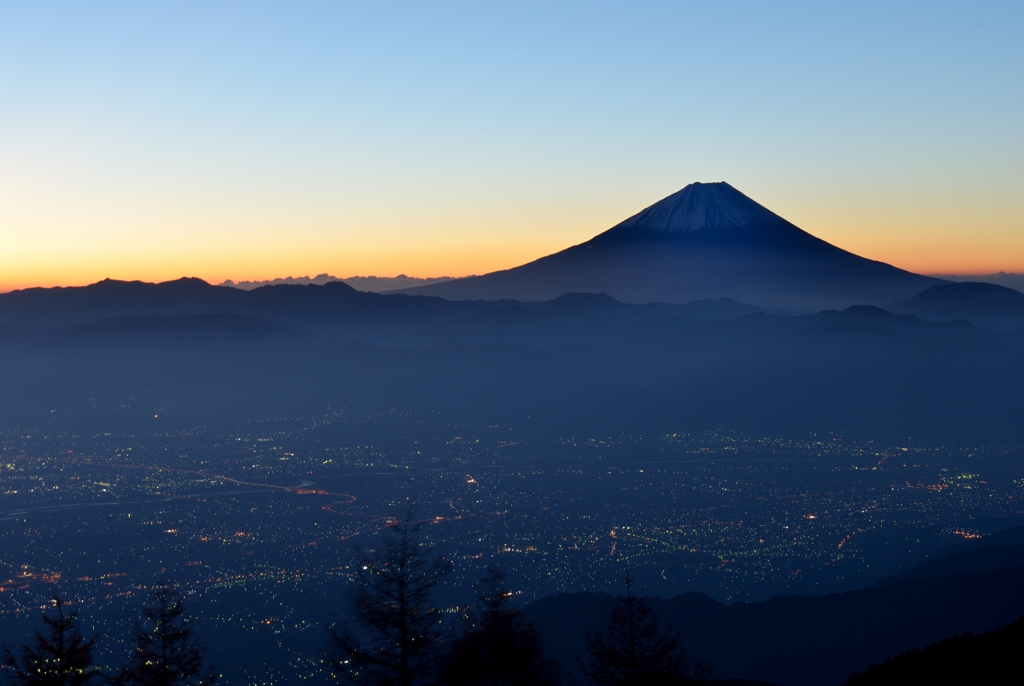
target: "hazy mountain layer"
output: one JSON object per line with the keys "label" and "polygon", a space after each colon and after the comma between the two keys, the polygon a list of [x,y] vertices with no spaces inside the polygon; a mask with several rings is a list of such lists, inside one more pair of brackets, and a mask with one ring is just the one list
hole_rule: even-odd
{"label": "hazy mountain layer", "polygon": [[1004,286],[981,282],[962,282],[934,286],[909,299],[887,305],[886,309],[894,312],[913,315],[929,321],[950,321],[961,319],[989,329],[1007,331],[1024,326],[1024,293]]}
{"label": "hazy mountain layer", "polygon": [[639,306],[622,303],[602,294],[569,294],[548,303],[524,303],[516,301],[449,301],[444,298],[361,292],[337,280],[323,284],[266,286],[247,291],[186,278],[157,284],[107,280],[84,287],[58,288],[33,288],[0,295],[0,325],[49,329],[85,324],[103,319],[157,315],[175,317],[184,315],[229,313],[284,322],[333,337],[402,345],[422,345],[451,338],[449,327],[462,318],[492,310],[514,307],[536,311],[547,311],[578,316],[612,312],[625,317],[677,316],[698,319],[730,319],[757,312],[788,313],[780,310],[768,310],[726,299],[698,301],[682,305],[655,303]]}
{"label": "hazy mountain layer", "polygon": [[947,275],[933,274],[927,275],[934,278],[939,279],[957,282],[971,281],[976,282],[991,283],[1020,291],[1024,291],[1024,274],[1018,273],[996,272],[996,273],[977,275]]}
{"label": "hazy mountain layer", "polygon": [[[784,436],[834,430],[861,436],[940,443],[1018,445],[1024,442],[1024,426],[1017,420],[1024,411],[1024,339],[1021,332],[993,333],[963,322],[932,323],[870,307],[786,317],[757,313],[734,319],[692,319],[674,314],[687,306],[658,305],[632,306],[595,296],[578,296],[541,304],[519,304],[453,313],[409,334],[410,349],[341,341],[288,324],[234,314],[122,317],[55,330],[0,327],[0,383],[10,391],[0,398],[0,413],[12,420],[58,410],[118,413],[120,405],[138,408],[142,419],[156,407],[167,421],[200,422],[302,412],[327,405],[375,411],[397,409],[442,412],[454,421],[532,423],[560,431],[679,431],[731,428]],[[363,342],[375,337],[396,339],[411,320],[396,316],[361,319]],[[397,303],[433,300],[403,297]]]}

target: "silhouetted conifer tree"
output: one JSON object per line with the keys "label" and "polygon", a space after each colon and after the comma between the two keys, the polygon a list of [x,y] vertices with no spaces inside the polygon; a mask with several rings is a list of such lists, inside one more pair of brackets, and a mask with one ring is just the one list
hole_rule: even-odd
{"label": "silhouetted conifer tree", "polygon": [[206,648],[193,638],[193,629],[188,623],[183,604],[169,585],[162,583],[151,589],[151,604],[144,607],[142,622],[136,622],[134,631],[136,644],[127,665],[111,682],[120,686],[208,686],[218,680],[212,669],[204,670]]}
{"label": "silhouetted conifer tree", "polygon": [[618,599],[612,611],[608,628],[605,632],[586,633],[587,660],[578,658],[580,671],[593,686],[666,686],[707,680],[711,673],[711,665],[704,660],[692,665],[680,637],[679,631],[670,625],[663,631],[658,624],[658,619],[651,606],[637,595],[634,580],[627,575],[625,582],[626,594]]}
{"label": "silhouetted conifer tree", "polygon": [[554,662],[544,657],[537,630],[521,611],[508,606],[511,595],[503,585],[501,572],[491,567],[476,586],[477,603],[471,616],[472,625],[463,635],[453,642],[447,658],[441,681],[445,686],[555,686],[560,683],[559,666]]}
{"label": "silhouetted conifer tree", "polygon": [[99,670],[92,664],[92,654],[97,637],[86,640],[77,627],[78,612],[65,612],[66,601],[55,595],[52,600],[56,611],[53,617],[43,613],[43,620],[47,632],[36,631],[32,644],[22,648],[19,660],[8,648],[4,649],[3,665],[10,671],[8,675],[11,682],[21,686],[77,686],[86,684],[99,675]]}
{"label": "silhouetted conifer tree", "polygon": [[403,519],[392,523],[385,528],[375,549],[358,553],[358,583],[350,597],[355,624],[362,630],[363,641],[347,632],[331,631],[332,647],[330,660],[336,674],[355,683],[388,686],[412,686],[431,682],[436,675],[438,644],[442,629],[437,608],[430,603],[431,595],[443,577],[451,568],[451,562],[433,554],[421,543],[420,525],[413,520],[414,511],[411,506]]}

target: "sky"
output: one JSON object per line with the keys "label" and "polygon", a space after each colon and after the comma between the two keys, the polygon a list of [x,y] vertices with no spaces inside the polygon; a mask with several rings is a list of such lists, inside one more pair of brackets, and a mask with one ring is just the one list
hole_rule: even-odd
{"label": "sky", "polygon": [[158,281],[193,275],[215,282],[318,274],[457,276],[511,267],[586,240],[693,181],[725,181],[807,231],[858,254],[929,274],[1024,270],[1024,3],[546,2],[176,2],[13,2],[0,5],[0,291],[33,286],[80,285],[106,278]]}

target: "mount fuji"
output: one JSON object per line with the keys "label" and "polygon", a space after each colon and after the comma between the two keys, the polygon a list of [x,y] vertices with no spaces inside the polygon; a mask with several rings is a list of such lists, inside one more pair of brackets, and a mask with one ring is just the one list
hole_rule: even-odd
{"label": "mount fuji", "polygon": [[760,306],[799,309],[841,308],[859,304],[880,305],[913,296],[927,288],[944,282],[850,253],[809,234],[723,182],[691,184],[588,241],[515,268],[401,291],[405,293],[438,296],[453,300],[487,300],[508,299],[546,301],[570,292],[605,293],[629,303],[655,302],[680,303],[726,297]]}

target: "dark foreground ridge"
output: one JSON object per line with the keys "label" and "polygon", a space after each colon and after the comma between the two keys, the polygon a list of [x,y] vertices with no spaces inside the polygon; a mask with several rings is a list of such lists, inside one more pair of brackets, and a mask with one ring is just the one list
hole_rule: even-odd
{"label": "dark foreground ridge", "polygon": [[906,684],[988,684],[1011,683],[1020,677],[1020,659],[1024,638],[1024,616],[1007,626],[981,635],[964,634],[938,642],[923,649],[907,652],[868,668],[865,672],[854,675],[846,682],[846,686],[894,686]]}
{"label": "dark foreground ridge", "polygon": [[[761,602],[725,605],[697,592],[650,602],[663,620],[679,628],[692,656],[711,659],[718,677],[755,679],[787,686],[835,686],[874,663],[966,632],[981,633],[1006,626],[1024,614],[1024,565],[993,567],[991,548],[985,547],[960,555],[957,564],[946,569],[923,566],[909,572],[906,580],[841,594],[821,596],[784,596]],[[582,650],[582,631],[600,629],[615,599],[604,593],[579,593],[544,598],[527,608],[527,614],[540,628],[547,651],[568,665]],[[933,659],[937,649],[931,647],[922,654],[908,655],[854,680],[850,684],[897,683],[885,681],[862,680],[911,668]],[[1010,630],[975,644],[977,651],[996,650],[1011,636],[1020,636],[1020,621]],[[1024,556],[1024,544],[1004,549],[1006,561]],[[940,573],[956,568],[983,567],[982,571]],[[962,638],[944,647],[951,648],[970,641]],[[959,683],[983,683],[969,680]]]}
{"label": "dark foreground ridge", "polygon": [[568,292],[607,293],[620,300],[636,303],[655,301],[677,303],[727,297],[761,306],[797,309],[841,308],[856,304],[880,305],[907,298],[940,281],[855,255],[814,237],[724,183],[693,183],[586,242],[513,269],[411,289],[404,292],[439,296],[455,300],[484,299],[548,300]]}

